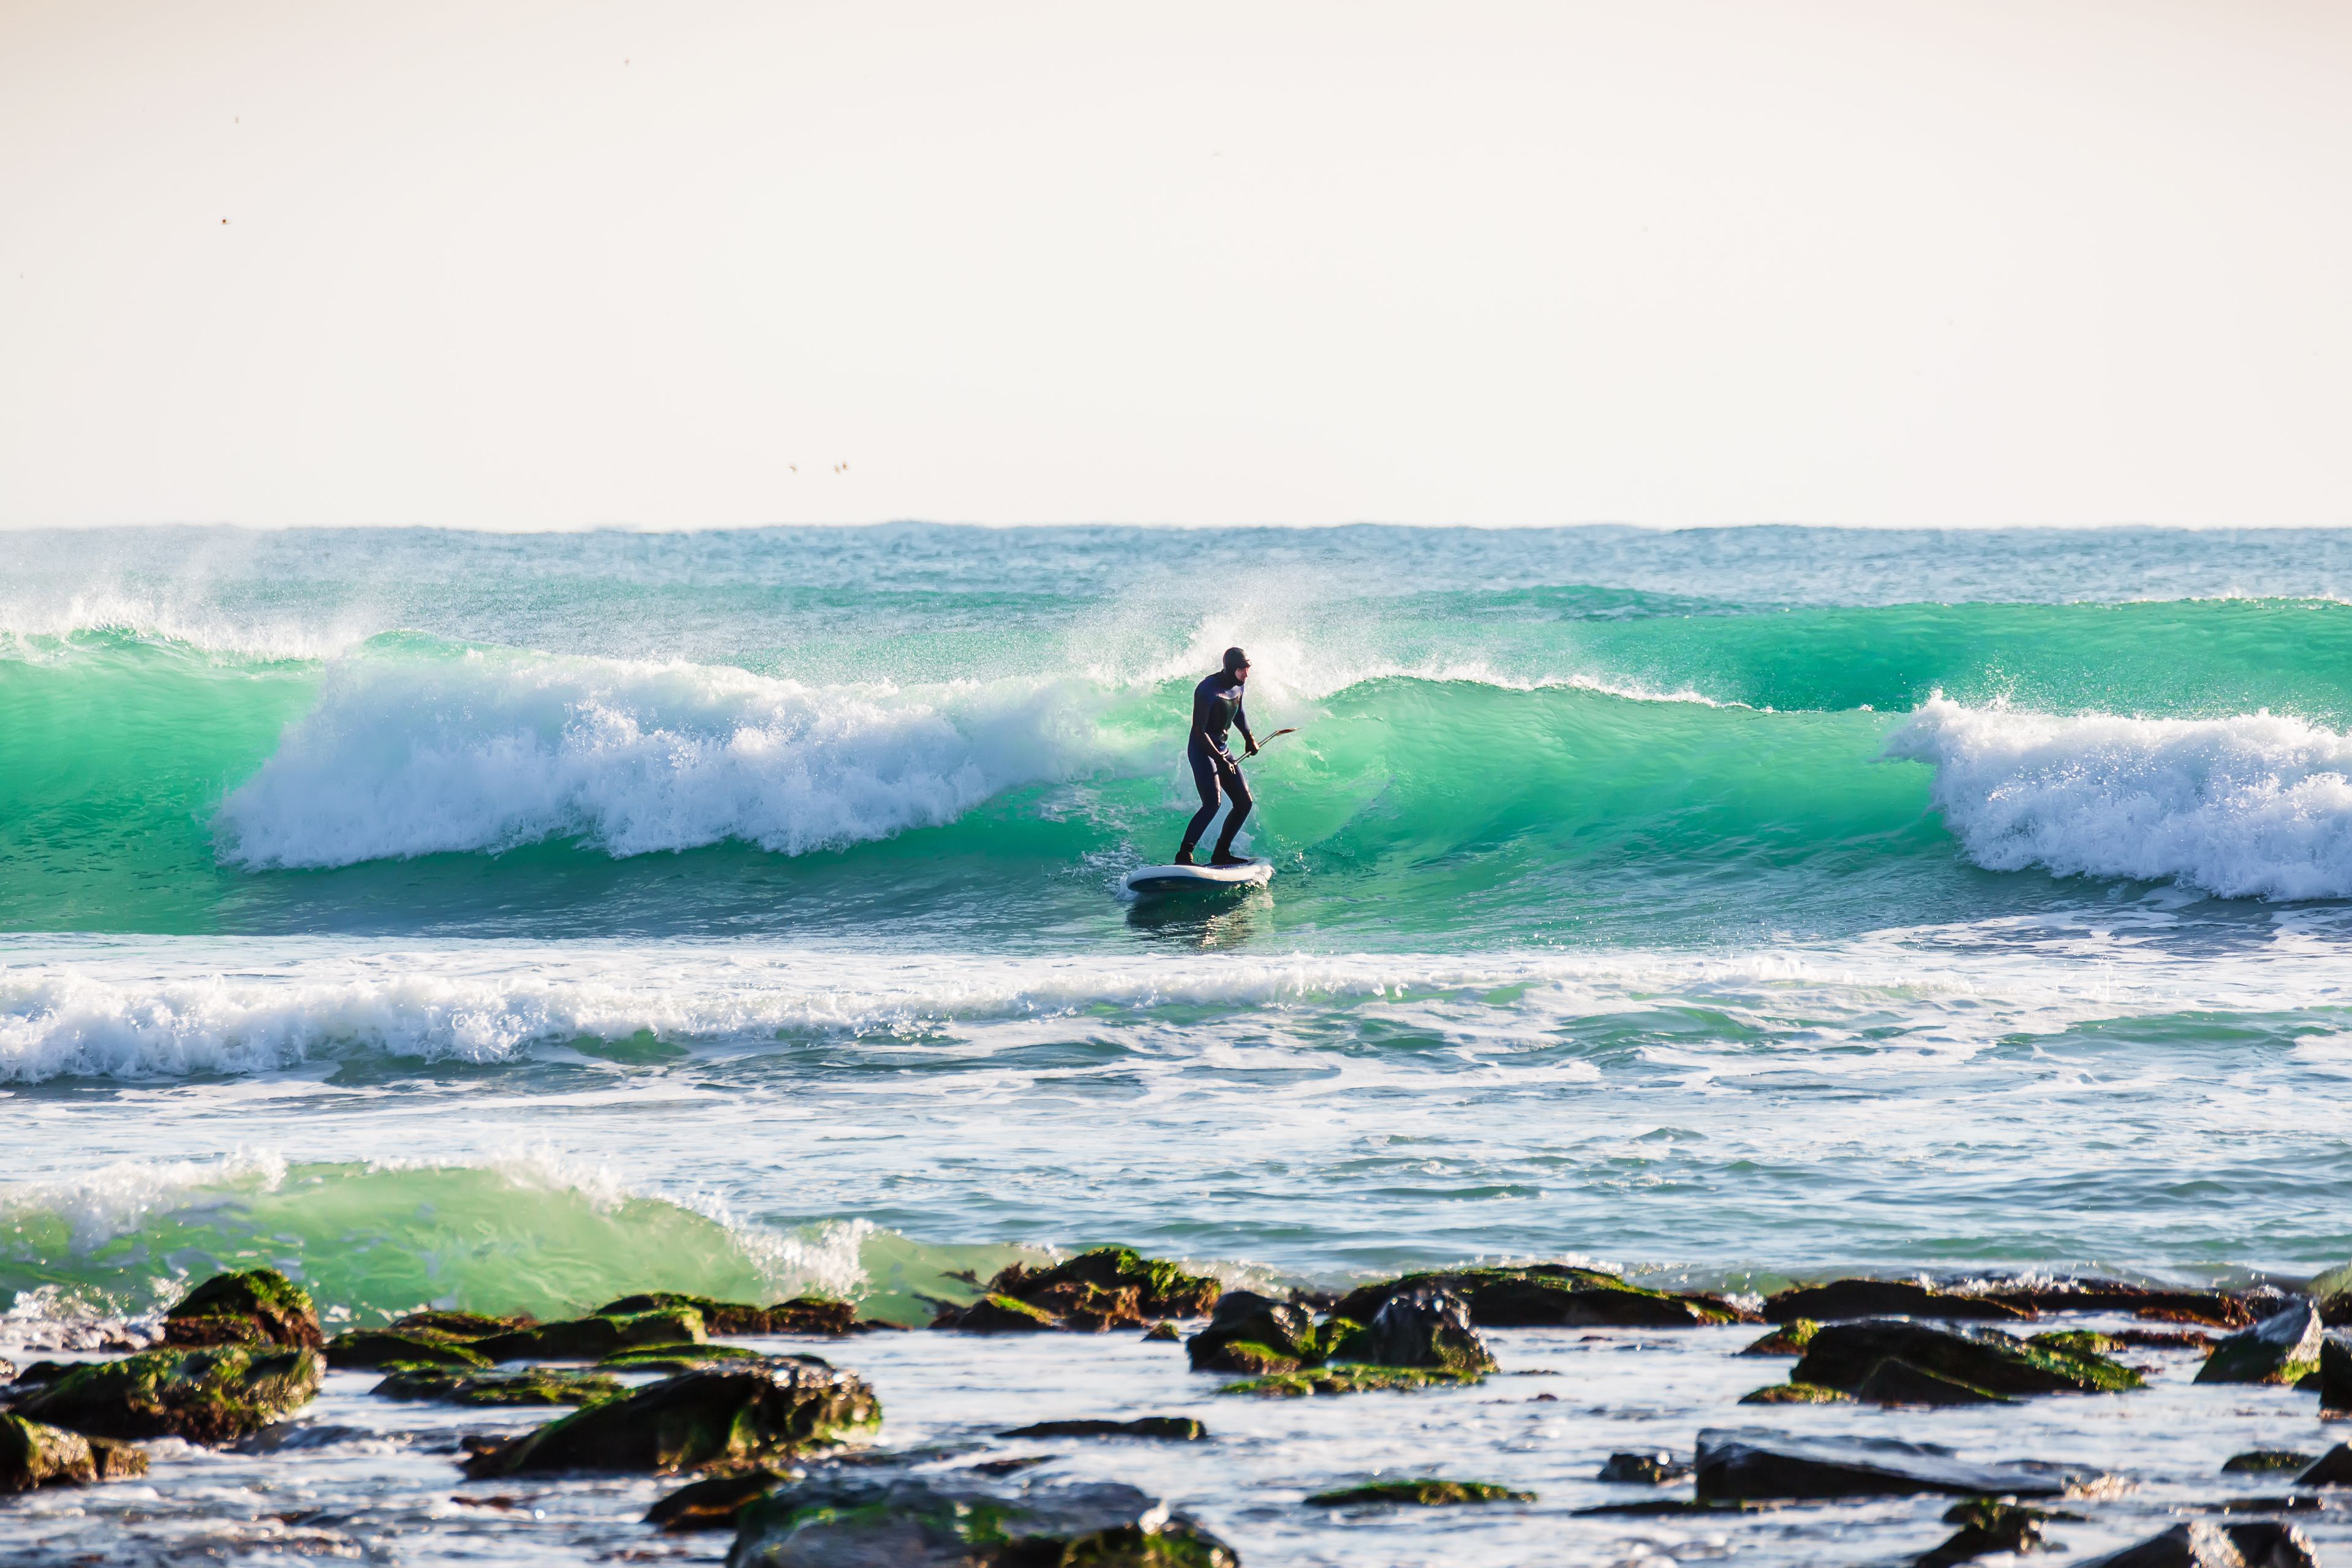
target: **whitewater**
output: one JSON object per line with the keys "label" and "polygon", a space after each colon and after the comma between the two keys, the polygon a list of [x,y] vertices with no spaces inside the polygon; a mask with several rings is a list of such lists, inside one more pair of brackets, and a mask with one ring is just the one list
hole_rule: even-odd
{"label": "whitewater", "polygon": [[[0,610],[0,1355],[136,1334],[193,1277],[266,1260],[306,1280],[331,1327],[430,1305],[559,1314],[653,1285],[749,1300],[819,1289],[908,1324],[1010,1260],[1118,1241],[1266,1289],[1483,1258],[1570,1260],[1744,1294],[1842,1269],[1953,1278],[2093,1271],[2187,1284],[2294,1284],[2352,1260],[2352,1136],[2338,1110],[2352,1061],[2352,532],[963,529],[913,525],[671,535],[150,530],[11,535]],[[1190,688],[1233,642],[1252,650],[1255,725],[1300,730],[1253,763],[1249,850],[1274,862],[1271,889],[1208,907],[1122,899],[1121,873],[1168,856],[1192,803],[1181,753]],[[1515,1562],[1511,1532],[1407,1550],[1234,1519],[1253,1563]],[[916,1431],[961,1432],[926,1351],[881,1347]],[[1283,1462],[1361,1468],[1338,1435],[1302,1434]],[[1223,1484],[1167,1460],[1177,1490]]]}

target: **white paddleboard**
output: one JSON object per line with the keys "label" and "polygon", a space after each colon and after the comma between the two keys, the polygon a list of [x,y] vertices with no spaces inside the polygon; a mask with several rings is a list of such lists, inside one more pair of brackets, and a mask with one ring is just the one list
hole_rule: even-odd
{"label": "white paddleboard", "polygon": [[1124,876],[1121,886],[1129,893],[1164,892],[1179,890],[1209,890],[1223,888],[1263,886],[1271,881],[1274,868],[1268,862],[1257,861],[1232,867],[1165,865],[1139,868]]}

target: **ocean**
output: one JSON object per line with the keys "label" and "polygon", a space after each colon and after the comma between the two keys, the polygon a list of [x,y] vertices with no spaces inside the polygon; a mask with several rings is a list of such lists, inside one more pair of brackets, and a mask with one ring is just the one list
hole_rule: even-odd
{"label": "ocean", "polygon": [[[908,1324],[1011,1259],[1115,1241],[1258,1285],[1328,1289],[1421,1265],[1549,1258],[1740,1294],[1851,1271],[1953,1279],[2093,1272],[2155,1282],[2291,1286],[2351,1260],[2352,531],[961,528],[912,525],[672,534],[170,529],[7,534],[0,549],[0,1348],[87,1345],[217,1268],[268,1262],[305,1281],[332,1326],[435,1305],[557,1314],[649,1287],[761,1300],[815,1288]],[[1212,905],[1124,900],[1120,874],[1169,857],[1194,801],[1181,754],[1192,686],[1232,643],[1251,651],[1254,727],[1297,729],[1254,760],[1247,850],[1276,869],[1268,889]],[[1149,1462],[1251,1563],[1516,1562],[1534,1526],[1314,1524],[1240,1496],[1232,1456]],[[383,1561],[576,1561],[639,1528],[586,1505],[536,1536],[384,1526]],[[1594,1394],[1590,1438],[1496,1436],[1496,1465],[1559,1490],[1539,1455],[1688,1439],[1698,1392],[1633,1415]],[[248,1542],[215,1476],[139,1542]],[[1332,1433],[1262,1435],[1301,1487],[1372,1464]],[[852,1345],[903,1377],[944,1335]],[[1810,1562],[1820,1535],[1755,1537],[1747,1555]],[[952,1399],[908,1430],[958,1431]]]}

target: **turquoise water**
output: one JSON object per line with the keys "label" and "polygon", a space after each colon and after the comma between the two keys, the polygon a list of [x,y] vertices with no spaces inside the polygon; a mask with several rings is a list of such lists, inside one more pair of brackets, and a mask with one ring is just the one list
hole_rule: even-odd
{"label": "turquoise water", "polygon": [[[0,643],[0,1088],[16,1125],[0,1188],[0,1283],[37,1313],[139,1310],[214,1259],[272,1256],[361,1315],[436,1300],[539,1308],[661,1281],[706,1289],[813,1281],[902,1302],[1003,1248],[1117,1238],[1288,1279],[1477,1256],[1576,1256],[1739,1285],[1834,1265],[1969,1269],[2097,1266],[2170,1278],[2298,1277],[2352,1257],[2352,1144],[2333,1112],[2352,1062],[2343,942],[2352,880],[2352,533],[969,530],[916,527],[660,536],[183,531],[12,536]],[[1123,901],[1120,872],[1169,853],[1191,805],[1180,754],[1189,688],[1232,641],[1252,649],[1256,727],[1298,727],[1255,763],[1250,847],[1278,870],[1265,893],[1207,907]]]}

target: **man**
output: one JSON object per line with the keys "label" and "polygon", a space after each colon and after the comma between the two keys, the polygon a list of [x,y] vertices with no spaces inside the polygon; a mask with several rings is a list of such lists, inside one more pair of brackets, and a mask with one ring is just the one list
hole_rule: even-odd
{"label": "man", "polygon": [[1220,806],[1220,784],[1233,803],[1209,864],[1221,867],[1250,864],[1231,852],[1234,837],[1252,809],[1253,799],[1225,742],[1230,729],[1238,727],[1246,742],[1245,755],[1254,756],[1259,750],[1243,710],[1244,689],[1251,668],[1244,650],[1236,647],[1225,650],[1222,670],[1204,679],[1195,689],[1188,756],[1202,805],[1189,824],[1173,864],[1193,866],[1193,851]]}

